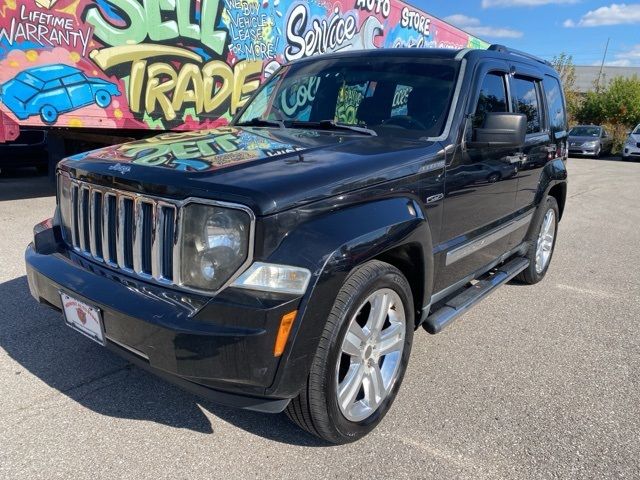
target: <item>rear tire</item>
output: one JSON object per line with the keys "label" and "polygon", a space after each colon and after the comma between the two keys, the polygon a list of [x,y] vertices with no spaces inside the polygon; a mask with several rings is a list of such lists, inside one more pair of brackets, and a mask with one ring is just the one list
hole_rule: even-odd
{"label": "rear tire", "polygon": [[530,260],[530,265],[515,278],[517,280],[526,284],[534,284],[539,282],[545,277],[552,259],[556,241],[559,215],[559,209],[556,199],[552,196],[547,196],[541,203],[534,215],[527,237],[528,248],[525,257]]}
{"label": "rear tire", "polygon": [[40,111],[40,115],[42,122],[48,125],[52,125],[57,121],[59,114],[56,108],[50,105],[44,105]]}
{"label": "rear tire", "polygon": [[355,270],[347,279],[338,294],[326,324],[310,370],[306,385],[297,397],[291,401],[286,410],[288,417],[304,430],[331,443],[342,444],[358,440],[375,428],[388,411],[400,387],[409,358],[415,325],[412,292],[406,279],[395,266],[378,261],[370,261]]}

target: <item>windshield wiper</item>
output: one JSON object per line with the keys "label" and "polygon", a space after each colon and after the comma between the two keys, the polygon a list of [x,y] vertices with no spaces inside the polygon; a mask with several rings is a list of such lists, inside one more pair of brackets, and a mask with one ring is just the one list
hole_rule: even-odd
{"label": "windshield wiper", "polygon": [[257,117],[250,119],[250,120],[234,124],[237,126],[262,126],[271,127],[286,128],[284,122],[279,120],[270,120],[264,119]]}
{"label": "windshield wiper", "polygon": [[293,126],[307,128],[314,128],[330,130],[347,130],[371,136],[377,136],[377,134],[374,130],[364,127],[336,122],[333,120],[322,120],[317,122],[311,121],[291,121],[289,126]]}

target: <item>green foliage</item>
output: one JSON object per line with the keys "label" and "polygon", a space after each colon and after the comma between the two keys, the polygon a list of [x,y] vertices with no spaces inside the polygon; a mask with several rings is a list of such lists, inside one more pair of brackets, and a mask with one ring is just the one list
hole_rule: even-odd
{"label": "green foliage", "polygon": [[575,84],[576,74],[572,56],[563,52],[556,56],[555,55],[551,62],[553,67],[559,74],[564,90],[567,107],[568,118],[570,124],[574,123],[580,104],[580,98],[575,89]]}
{"label": "green foliage", "polygon": [[629,78],[616,77],[611,81],[603,95],[604,110],[607,121],[616,124],[624,125],[630,128],[640,123],[640,79],[636,76]]}
{"label": "green foliage", "polygon": [[635,76],[631,78],[616,77],[598,91],[588,92],[580,103],[575,113],[575,119],[577,123],[588,124],[605,125],[614,135],[614,152],[619,152],[627,136],[627,132],[640,123],[640,78]]}
{"label": "green foliage", "polygon": [[593,92],[588,92],[582,101],[576,109],[574,116],[577,123],[584,124],[590,124],[599,125],[605,122],[606,118],[606,112],[604,94],[591,91]]}

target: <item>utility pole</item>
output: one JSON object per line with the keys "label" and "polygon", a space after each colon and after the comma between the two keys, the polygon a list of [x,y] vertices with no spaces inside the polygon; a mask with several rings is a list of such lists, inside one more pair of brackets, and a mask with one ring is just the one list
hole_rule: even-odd
{"label": "utility pole", "polygon": [[600,81],[603,74],[603,69],[605,62],[608,50],[609,43],[610,41],[610,37],[608,37],[605,47],[604,53],[598,76],[596,83],[596,92],[600,93]]}

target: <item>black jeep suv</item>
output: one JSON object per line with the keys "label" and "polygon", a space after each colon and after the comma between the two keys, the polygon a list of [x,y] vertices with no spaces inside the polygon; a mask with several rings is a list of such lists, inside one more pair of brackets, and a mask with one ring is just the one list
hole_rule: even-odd
{"label": "black jeep suv", "polygon": [[229,126],[209,131],[172,133],[70,157],[59,165],[56,216],[36,226],[34,241],[25,252],[29,285],[34,298],[63,312],[66,324],[132,361],[190,390],[222,403],[265,412],[284,411],[301,427],[333,443],[352,442],[374,429],[389,409],[402,382],[417,327],[436,333],[494,289],[515,277],[525,283],[538,283],[548,270],[566,197],[567,126],[562,88],[556,73],[545,61],[496,45],[488,50],[382,50],[324,55],[282,66],[258,91]]}

